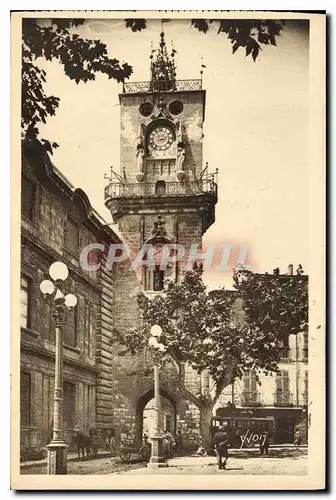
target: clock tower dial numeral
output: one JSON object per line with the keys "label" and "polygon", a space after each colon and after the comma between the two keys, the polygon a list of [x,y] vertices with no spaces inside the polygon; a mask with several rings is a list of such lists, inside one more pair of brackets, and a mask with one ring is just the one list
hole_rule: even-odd
{"label": "clock tower dial numeral", "polygon": [[159,151],[164,151],[170,148],[174,140],[173,134],[171,130],[167,127],[163,126],[160,126],[153,129],[149,136],[149,144],[152,149]]}

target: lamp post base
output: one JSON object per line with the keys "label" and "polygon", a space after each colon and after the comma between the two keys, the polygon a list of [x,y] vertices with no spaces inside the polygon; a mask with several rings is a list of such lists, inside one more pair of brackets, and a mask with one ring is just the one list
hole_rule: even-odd
{"label": "lamp post base", "polygon": [[48,452],[47,463],[47,475],[67,475],[67,453],[68,445],[62,441],[52,441],[47,447]]}
{"label": "lamp post base", "polygon": [[154,436],[151,438],[152,444],[151,455],[149,463],[147,463],[147,467],[150,468],[156,469],[157,468],[167,467],[168,465],[165,460],[163,452],[163,438],[164,437],[156,435],[158,436]]}

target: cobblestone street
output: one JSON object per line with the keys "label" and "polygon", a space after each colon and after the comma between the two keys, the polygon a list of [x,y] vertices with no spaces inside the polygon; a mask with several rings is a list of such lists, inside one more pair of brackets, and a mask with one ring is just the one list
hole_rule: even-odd
{"label": "cobblestone street", "polygon": [[[226,470],[218,470],[216,466],[216,461],[215,457],[199,457],[195,456],[177,457],[169,460],[169,467],[156,470],[148,469],[144,463],[135,463],[125,464],[118,460],[110,457],[105,457],[81,461],[77,460],[68,462],[68,474],[72,475],[141,474],[194,474],[198,475],[211,474],[258,475],[303,475],[307,473],[307,448],[293,449],[285,449],[270,450],[270,456],[260,456],[257,450],[250,450],[246,451],[238,450],[231,453]],[[21,474],[45,474],[46,470],[46,464],[37,464],[32,467],[21,467]]]}

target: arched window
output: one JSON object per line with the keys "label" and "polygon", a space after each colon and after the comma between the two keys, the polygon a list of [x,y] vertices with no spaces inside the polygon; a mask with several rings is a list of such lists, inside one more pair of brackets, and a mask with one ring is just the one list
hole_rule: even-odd
{"label": "arched window", "polygon": [[165,274],[164,270],[160,270],[160,266],[155,266],[155,269],[145,268],[144,285],[145,290],[148,291],[159,291],[163,290],[164,286],[164,282]]}
{"label": "arched window", "polygon": [[166,194],[166,182],[163,180],[158,180],[155,185],[155,192],[156,196],[165,196]]}

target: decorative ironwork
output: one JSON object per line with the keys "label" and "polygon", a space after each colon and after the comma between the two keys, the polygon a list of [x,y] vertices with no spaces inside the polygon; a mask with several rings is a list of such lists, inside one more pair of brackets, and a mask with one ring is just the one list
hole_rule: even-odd
{"label": "decorative ironwork", "polygon": [[136,82],[127,82],[123,84],[123,93],[165,92],[194,91],[202,89],[202,79],[192,80],[176,80],[176,71],[175,58],[176,50],[172,47],[171,55],[168,53],[163,30],[160,34],[160,38],[159,49],[151,49],[150,60],[150,68],[151,76],[150,81]]}
{"label": "decorative ironwork", "polygon": [[291,392],[289,391],[277,391],[274,393],[275,399],[275,405],[278,406],[288,406],[293,404],[293,396]]}
{"label": "decorative ironwork", "polygon": [[242,395],[242,404],[246,406],[251,406],[260,405],[260,397],[258,392],[256,391],[244,391]]}
{"label": "decorative ironwork", "polygon": [[150,57],[151,82],[151,89],[155,91],[167,91],[174,90],[176,86],[176,67],[174,58],[176,51],[173,47],[170,57],[168,53],[164,37],[164,33],[163,30],[160,34],[160,38],[159,49],[155,50],[152,49]]}
{"label": "decorative ironwork", "polygon": [[169,88],[169,82],[164,80],[162,81],[160,86],[153,87],[152,83],[150,81],[134,82],[125,82],[123,88],[123,93],[136,93],[157,92],[172,91],[176,92],[187,91],[193,91],[202,90],[202,80],[198,79],[192,79],[190,80],[176,80],[174,86],[174,87]]}
{"label": "decorative ironwork", "polygon": [[128,198],[165,197],[188,196],[193,196],[205,193],[209,193],[217,197],[217,184],[211,179],[203,179],[199,181],[179,182],[165,182],[160,190],[157,189],[157,183],[111,183],[105,187],[105,199]]}

